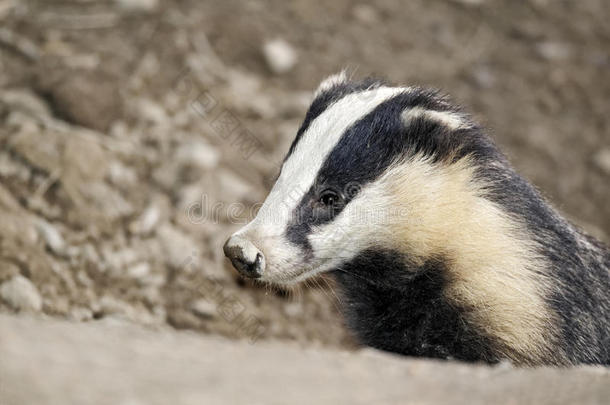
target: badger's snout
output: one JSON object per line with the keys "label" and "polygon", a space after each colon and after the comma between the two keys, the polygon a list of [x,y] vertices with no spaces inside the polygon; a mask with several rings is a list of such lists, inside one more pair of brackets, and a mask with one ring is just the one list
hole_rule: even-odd
{"label": "badger's snout", "polygon": [[230,259],[234,267],[243,275],[250,278],[259,278],[262,276],[265,269],[265,259],[263,254],[253,243],[241,236],[233,235],[225,242],[223,249],[226,257]]}

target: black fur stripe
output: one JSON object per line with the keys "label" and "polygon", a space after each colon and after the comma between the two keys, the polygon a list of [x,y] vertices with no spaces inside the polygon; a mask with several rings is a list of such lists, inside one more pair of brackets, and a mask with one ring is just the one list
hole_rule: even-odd
{"label": "black fur stripe", "polygon": [[324,91],[314,99],[307,112],[304,120],[285,158],[285,161],[290,156],[304,133],[309,127],[312,121],[325,111],[329,106],[345,97],[347,95],[379,87],[386,83],[381,80],[372,78],[368,78],[361,81],[339,83]]}

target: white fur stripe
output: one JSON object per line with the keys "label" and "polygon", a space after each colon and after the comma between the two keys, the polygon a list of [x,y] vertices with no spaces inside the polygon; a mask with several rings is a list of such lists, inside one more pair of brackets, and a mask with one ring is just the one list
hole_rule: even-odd
{"label": "white fur stripe", "polygon": [[465,122],[459,114],[451,111],[439,111],[429,110],[419,107],[415,107],[405,110],[402,114],[403,121],[407,126],[414,120],[421,117],[440,123],[444,125],[451,130],[456,130],[461,128],[465,128],[467,124]]}
{"label": "white fur stripe", "polygon": [[314,182],[325,160],[338,143],[347,129],[372,111],[382,103],[409,89],[407,88],[398,88],[380,87],[360,92],[349,94],[331,105],[315,119],[311,123],[297,144],[293,152],[284,164],[281,174],[251,226],[260,225],[264,227],[264,232],[275,235],[279,235],[283,233],[292,213],[304,195]]}
{"label": "white fur stripe", "polygon": [[320,84],[314,95],[314,98],[318,96],[323,92],[328,90],[335,86],[347,81],[347,77],[346,70],[342,70],[341,72],[335,74],[328,77],[320,83]]}

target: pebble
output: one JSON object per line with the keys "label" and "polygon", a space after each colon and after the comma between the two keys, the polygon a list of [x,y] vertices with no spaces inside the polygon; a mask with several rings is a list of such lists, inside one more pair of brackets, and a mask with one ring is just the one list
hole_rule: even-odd
{"label": "pebble", "polygon": [[84,270],[81,270],[76,273],[76,279],[81,285],[87,287],[92,288],[96,287],[94,282],[88,275]]}
{"label": "pebble", "polygon": [[17,275],[8,281],[0,285],[0,297],[9,305],[14,309],[22,311],[40,311],[42,308],[42,299],[38,290],[34,284],[28,279],[20,275]]}
{"label": "pebble", "polygon": [[109,164],[108,171],[108,176],[110,181],[115,185],[125,188],[135,185],[138,181],[138,177],[136,171],[132,168],[125,165],[121,162],[116,160]]}
{"label": "pebble", "polygon": [[[40,70],[39,76],[40,91],[49,96],[53,101],[53,110],[57,112],[68,121],[75,124],[102,132],[106,132],[114,120],[121,118],[124,111],[123,100],[120,94],[120,79],[117,75],[106,68],[104,62],[96,69],[76,69],[68,71],[63,69],[52,69]],[[49,141],[45,140],[44,144]]]}
{"label": "pebble", "polygon": [[214,146],[202,141],[194,141],[192,142],[184,143],[175,151],[175,158],[182,163],[197,167],[206,170],[210,170],[216,168],[220,160],[220,153]]}
{"label": "pebble", "polygon": [[0,284],[5,281],[17,275],[19,275],[20,271],[19,267],[15,264],[11,262],[0,260]]}
{"label": "pebble", "polygon": [[297,61],[297,54],[293,47],[289,43],[282,39],[275,39],[264,44],[263,49],[263,53],[268,66],[273,73],[278,74],[283,74],[293,69]]}
{"label": "pebble", "polygon": [[487,67],[479,66],[472,71],[472,77],[476,85],[481,88],[486,89],[492,88],[496,84],[496,79],[495,75],[492,70]]}
{"label": "pebble", "polygon": [[295,317],[299,316],[303,314],[303,306],[301,302],[293,302],[286,304],[284,307],[284,311],[287,316],[291,317]]}
{"label": "pebble", "polygon": [[610,149],[602,149],[595,154],[593,158],[595,165],[607,175],[610,176]]}
{"label": "pebble", "polygon": [[81,186],[82,195],[91,203],[81,208],[92,210],[92,213],[101,213],[107,219],[111,221],[133,214],[134,208],[131,203],[123,197],[123,195],[114,188],[102,181],[98,181]]}
{"label": "pebble", "polygon": [[137,263],[140,258],[139,253],[135,250],[131,248],[124,248],[120,250],[115,250],[109,247],[105,247],[102,251],[103,259],[103,263],[110,269],[113,274],[121,274],[127,267]]}
{"label": "pebble", "polygon": [[70,310],[69,317],[73,320],[82,322],[85,321],[89,321],[93,319],[93,312],[88,308],[80,306],[76,306],[78,307],[75,307]]}
{"label": "pebble", "polygon": [[99,302],[100,310],[104,315],[113,315],[115,314],[126,315],[133,311],[132,309],[127,303],[109,295],[106,295],[101,298]]}
{"label": "pebble", "polygon": [[536,50],[540,56],[550,61],[561,61],[565,60],[569,58],[571,53],[569,46],[566,44],[558,42],[552,42],[541,42],[536,44]]}
{"label": "pebble", "polygon": [[95,247],[90,243],[85,243],[80,249],[80,253],[81,257],[89,263],[95,264],[100,262],[100,257]]}
{"label": "pebble", "polygon": [[168,265],[174,268],[178,268],[182,267],[187,263],[189,259],[194,260],[193,253],[198,251],[196,243],[188,236],[170,224],[165,224],[158,229],[158,234],[165,256],[165,260]]}
{"label": "pebble", "polygon": [[155,204],[150,204],[144,211],[136,220],[131,223],[129,227],[130,231],[134,234],[144,235],[149,234],[155,229],[159,222],[161,218],[161,210],[159,206]]}
{"label": "pebble", "polygon": [[141,262],[135,264],[131,266],[127,269],[127,275],[132,278],[137,279],[143,279],[147,277],[150,273],[150,264],[146,262]]}
{"label": "pebble", "polygon": [[46,117],[50,115],[50,110],[46,103],[38,96],[29,90],[4,90],[0,96],[0,101],[10,105],[14,108],[27,111],[34,115]]}
{"label": "pebble", "polygon": [[163,107],[150,99],[142,98],[137,102],[136,106],[136,110],[139,116],[145,120],[151,122],[155,124],[163,124],[168,122],[168,117]]}
{"label": "pebble", "polygon": [[369,25],[373,25],[379,21],[379,16],[375,8],[368,4],[359,4],[354,6],[352,10],[353,17],[358,21],[364,24]]}
{"label": "pebble", "polygon": [[215,304],[205,299],[198,299],[191,304],[190,309],[194,314],[203,318],[212,318],[216,317],[217,313],[217,308]]}
{"label": "pebble", "polygon": [[54,253],[58,255],[63,256],[67,254],[66,244],[62,236],[56,227],[42,219],[37,222],[37,227],[39,232],[41,236],[44,240],[49,249]]}
{"label": "pebble", "polygon": [[153,12],[158,8],[159,4],[159,0],[116,0],[117,5],[122,9],[126,11],[133,12]]}

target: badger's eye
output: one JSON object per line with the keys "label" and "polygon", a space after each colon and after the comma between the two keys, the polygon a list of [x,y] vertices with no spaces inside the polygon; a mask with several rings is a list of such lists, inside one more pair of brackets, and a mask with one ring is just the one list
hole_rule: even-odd
{"label": "badger's eye", "polygon": [[340,200],[340,196],[335,192],[332,190],[328,189],[328,190],[323,191],[320,196],[319,201],[321,203],[325,206],[329,208],[331,208],[335,207],[339,204]]}

